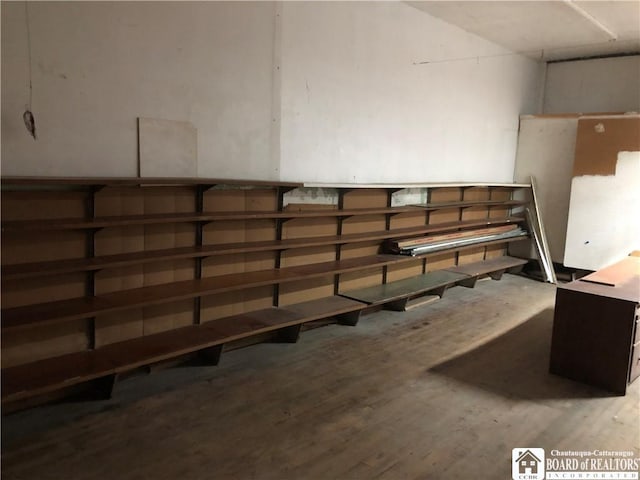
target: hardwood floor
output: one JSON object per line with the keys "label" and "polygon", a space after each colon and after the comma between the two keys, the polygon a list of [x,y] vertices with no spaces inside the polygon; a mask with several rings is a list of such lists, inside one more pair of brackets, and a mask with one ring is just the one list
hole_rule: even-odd
{"label": "hardwood floor", "polygon": [[337,478],[374,479],[511,479],[511,448],[534,447],[563,450],[603,449],[640,451],[640,381],[631,385],[625,398],[548,374],[549,354],[555,287],[506,274],[501,281],[480,281],[473,290],[455,286],[441,300],[403,313],[385,311],[362,317],[357,327],[332,325],[305,332],[297,344],[265,344],[225,353],[218,367],[175,368],[121,382],[112,401],[70,402],[35,409],[3,417],[2,474],[4,479],[246,479],[322,479]]}

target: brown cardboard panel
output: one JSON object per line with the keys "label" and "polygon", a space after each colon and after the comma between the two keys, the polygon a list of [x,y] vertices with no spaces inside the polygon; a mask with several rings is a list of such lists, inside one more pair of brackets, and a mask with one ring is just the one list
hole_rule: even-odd
{"label": "brown cardboard panel", "polygon": [[280,267],[287,267],[332,261],[336,259],[336,250],[334,246],[328,245],[330,246],[324,246],[292,249],[282,252]]}
{"label": "brown cardboard panel", "polygon": [[245,241],[245,221],[237,220],[232,221],[218,221],[212,222],[203,226],[203,245],[210,245],[230,243],[240,243]]}
{"label": "brown cardboard panel", "polygon": [[273,189],[250,189],[246,190],[242,189],[212,189],[204,193],[203,202],[203,211],[208,212],[241,211],[268,211],[277,209],[277,192]]}
{"label": "brown cardboard panel", "polygon": [[1,253],[2,265],[8,265],[22,263],[40,262],[67,259],[84,258],[86,246],[85,231],[52,231],[45,234],[20,232],[13,232],[3,233],[1,237],[2,241]]}
{"label": "brown cardboard panel", "polygon": [[417,260],[396,265],[389,265],[387,268],[387,282],[390,282],[420,275],[422,274],[422,259],[415,259]]}
{"label": "brown cardboard panel", "polygon": [[437,210],[429,212],[429,219],[428,224],[433,225],[443,223],[458,221],[460,218],[461,212],[461,208],[449,208],[447,209]]}
{"label": "brown cardboard panel", "polygon": [[426,271],[434,271],[443,269],[457,265],[456,264],[456,252],[446,252],[441,254],[427,257]]}
{"label": "brown cardboard panel", "polygon": [[241,308],[240,312],[250,312],[273,306],[273,285],[266,285],[262,287],[250,288],[242,291],[242,302],[240,306]]}
{"label": "brown cardboard panel", "polygon": [[270,307],[273,306],[273,286],[263,286],[249,289],[242,291],[242,312],[252,311]]}
{"label": "brown cardboard panel", "polygon": [[265,252],[253,252],[245,254],[244,259],[244,271],[254,271],[267,270],[275,268],[276,252],[267,251]]}
{"label": "brown cardboard panel", "polygon": [[177,223],[175,224],[147,225],[144,228],[144,249],[147,251],[151,250],[166,249],[180,247],[186,247],[195,245],[195,224]]}
{"label": "brown cardboard panel", "polygon": [[244,209],[247,211],[277,211],[278,201],[277,193],[275,189],[252,189],[250,190],[244,190],[245,194],[245,205]]}
{"label": "brown cardboard panel", "polygon": [[336,218],[299,218],[287,221],[283,224],[282,235],[282,239],[305,238],[324,236],[332,236],[337,234],[337,228],[338,222]]}
{"label": "brown cardboard panel", "polygon": [[137,308],[111,314],[101,315],[95,318],[95,344],[96,348],[113,343],[139,337],[143,335],[143,308]]}
{"label": "brown cardboard panel", "polygon": [[503,218],[509,216],[509,209],[500,207],[501,208],[492,207],[488,209],[488,217],[491,218]]}
{"label": "brown cardboard panel", "polygon": [[263,286],[248,289],[243,291],[237,291],[205,296],[201,300],[201,323],[204,323],[229,316],[245,312],[257,310],[273,306],[273,287],[269,286]]}
{"label": "brown cardboard panel", "polygon": [[468,220],[483,219],[488,218],[489,213],[489,209],[486,207],[469,207],[462,210],[462,221]]}
{"label": "brown cardboard panel", "polygon": [[144,214],[144,198],[140,188],[106,187],[95,194],[95,216],[128,215],[140,215]]}
{"label": "brown cardboard panel", "polygon": [[279,306],[289,305],[332,296],[334,292],[334,275],[320,277],[303,280],[299,282],[288,283],[280,286],[279,293]]}
{"label": "brown cardboard panel", "polygon": [[378,267],[361,271],[345,273],[340,275],[339,286],[339,291],[344,292],[361,288],[382,284],[383,275],[383,271],[382,267]]}
{"label": "brown cardboard panel", "polygon": [[344,219],[342,227],[342,234],[360,233],[373,232],[385,230],[386,226],[386,222],[385,215],[365,215],[361,216],[355,216]]}
{"label": "brown cardboard panel", "polygon": [[301,203],[288,203],[283,209],[283,211],[288,212],[294,212],[317,211],[333,211],[338,210],[337,205],[329,204],[302,203]]}
{"label": "brown cardboard panel", "polygon": [[202,276],[206,277],[251,271],[267,270],[275,267],[276,252],[266,251],[268,252],[254,252],[243,254],[238,254],[210,257],[202,260]]}
{"label": "brown cardboard panel", "polygon": [[347,245],[342,246],[341,251],[341,259],[355,258],[373,255],[380,253],[380,242],[374,241],[376,242],[371,242],[355,243]]}
{"label": "brown cardboard panel", "polygon": [[619,151],[640,151],[640,117],[634,116],[628,118],[580,118],[578,122],[573,172],[573,177],[588,175],[614,175]]}
{"label": "brown cardboard panel", "polygon": [[66,274],[20,279],[8,282],[2,284],[2,308],[10,308],[33,304],[49,302],[85,296],[85,280],[86,278],[84,273],[71,273]]}
{"label": "brown cardboard panel", "polygon": [[85,216],[85,201],[88,193],[75,191],[71,192],[29,191],[2,191],[1,211],[2,221],[70,218],[81,218]]}
{"label": "brown cardboard panel", "polygon": [[480,261],[484,260],[485,256],[485,247],[477,247],[469,250],[465,250],[459,253],[458,258],[458,265],[463,265]]}
{"label": "brown cardboard panel", "polygon": [[276,224],[274,220],[264,219],[258,219],[256,220],[249,220],[245,222],[245,241],[251,242],[258,241],[270,241],[276,239]]}
{"label": "brown cardboard panel", "polygon": [[186,213],[195,211],[195,188],[184,186],[173,186],[171,187],[146,187],[142,189],[144,196],[144,210],[145,214],[178,213]]}
{"label": "brown cardboard panel", "polygon": [[462,198],[462,189],[457,187],[447,187],[443,188],[434,188],[429,190],[429,203],[442,203],[456,201],[460,201]]}
{"label": "brown cardboard panel", "polygon": [[[463,196],[463,201],[482,201],[489,200],[490,196],[490,190],[486,187],[475,187],[464,189]],[[464,220],[480,219],[487,218],[489,210],[487,207],[471,207],[463,209],[461,219]]]}
{"label": "brown cardboard panel", "polygon": [[205,323],[219,318],[223,318],[229,316],[239,313],[242,313],[243,303],[243,292],[239,291],[232,291],[234,292],[229,292],[201,297],[201,323]]}
{"label": "brown cardboard panel", "polygon": [[2,368],[5,368],[70,353],[86,350],[88,347],[87,320],[77,320],[59,324],[42,326],[37,329],[11,331],[2,334]]}
{"label": "brown cardboard panel", "polygon": [[213,189],[205,192],[203,196],[203,210],[207,212],[238,211],[244,211],[245,207],[245,195],[244,190],[236,189],[225,189],[217,190]]}
{"label": "brown cardboard panel", "polygon": [[463,201],[476,201],[489,200],[490,196],[490,191],[489,187],[473,187],[469,188],[465,188],[463,192]]}
{"label": "brown cardboard panel", "polygon": [[274,220],[264,219],[258,219],[256,220],[246,220],[218,221],[212,222],[203,226],[203,245],[209,245],[231,243],[241,243],[247,241],[270,241],[276,239],[276,224]]}
{"label": "brown cardboard panel", "polygon": [[144,231],[145,227],[141,225],[135,225],[124,227],[110,227],[102,229],[96,233],[94,242],[95,246],[95,255],[99,256],[123,253],[139,252],[144,250]]}
{"label": "brown cardboard panel", "polygon": [[143,310],[143,335],[150,335],[186,326],[192,325],[194,320],[194,301],[190,299],[171,303],[146,307]]}
{"label": "brown cardboard panel", "polygon": [[503,201],[510,200],[512,196],[512,189],[503,187],[491,187],[490,192],[489,200]]}
{"label": "brown cardboard panel", "polygon": [[209,277],[237,273],[245,271],[244,254],[231,254],[233,255],[217,256],[206,258],[202,260],[202,277]]}
{"label": "brown cardboard panel", "polygon": [[506,255],[506,246],[502,245],[493,245],[486,247],[485,258],[486,259],[490,259],[500,257]]}
{"label": "brown cardboard panel", "polygon": [[[490,189],[490,200],[503,201],[510,200],[512,195],[512,190],[507,188],[495,187]],[[509,215],[509,209],[500,207],[500,208],[493,207],[489,209],[489,218],[501,218],[505,217]]]}
{"label": "brown cardboard panel", "polygon": [[388,199],[386,190],[382,189],[361,189],[359,190],[353,190],[348,192],[344,195],[343,204],[343,209],[371,208],[387,206]]}
{"label": "brown cardboard panel", "polygon": [[179,259],[160,262],[149,263],[143,265],[144,279],[144,286],[156,285],[180,281],[193,279],[195,274],[195,259]]}
{"label": "brown cardboard panel", "polygon": [[137,288],[144,286],[144,265],[132,265],[132,266],[104,269],[95,273],[95,291],[96,295],[106,294],[107,293]]}
{"label": "brown cardboard panel", "polygon": [[415,227],[424,226],[426,223],[426,212],[410,212],[408,213],[403,213],[391,216],[390,223],[390,230],[402,228]]}

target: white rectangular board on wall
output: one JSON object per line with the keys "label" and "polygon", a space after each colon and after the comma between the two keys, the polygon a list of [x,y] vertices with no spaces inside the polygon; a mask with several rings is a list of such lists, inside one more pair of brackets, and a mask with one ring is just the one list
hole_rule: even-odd
{"label": "white rectangular board on wall", "polygon": [[141,177],[197,177],[197,130],[190,122],[145,118],[138,118],[139,159],[139,173]]}
{"label": "white rectangular board on wall", "polygon": [[564,261],[566,266],[588,270],[598,270],[619,260],[631,252],[640,248],[640,223],[637,218],[640,207],[640,152],[619,152],[615,175],[586,175],[573,178],[571,190],[571,203],[567,228],[566,249]]}
{"label": "white rectangular board on wall", "polygon": [[564,262],[565,266],[587,270],[598,270],[619,260],[634,250],[640,249],[640,223],[637,218],[640,207],[640,115],[612,115],[608,116],[584,116],[579,118],[576,139],[576,148],[572,176],[571,193]]}

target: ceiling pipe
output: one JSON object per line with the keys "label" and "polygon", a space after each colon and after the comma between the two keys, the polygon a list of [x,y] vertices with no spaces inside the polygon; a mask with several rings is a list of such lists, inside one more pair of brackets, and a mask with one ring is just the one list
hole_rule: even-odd
{"label": "ceiling pipe", "polygon": [[609,29],[609,28],[596,18],[578,5],[572,0],[563,0],[563,3],[586,19],[609,37],[609,41],[616,41],[618,38],[618,34]]}

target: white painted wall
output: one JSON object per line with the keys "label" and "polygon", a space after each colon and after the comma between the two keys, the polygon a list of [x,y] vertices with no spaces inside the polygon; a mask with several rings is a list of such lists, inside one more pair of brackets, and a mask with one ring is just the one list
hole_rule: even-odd
{"label": "white painted wall", "polygon": [[543,113],[580,113],[640,111],[640,55],[633,56],[554,63],[548,65],[544,95]]}
{"label": "white painted wall", "polygon": [[38,135],[37,142],[29,137],[21,118],[28,100],[27,77],[28,68],[25,5],[21,2],[2,2],[2,175],[137,176],[137,150],[136,117],[144,117],[191,122],[198,130],[199,176],[278,179],[277,164],[271,156],[272,77],[275,4],[265,2],[29,2],[33,84],[33,107]]}
{"label": "white painted wall", "polygon": [[4,2],[2,8],[2,175],[132,176],[137,174],[136,117],[191,122],[197,130],[198,176],[332,182],[512,181],[519,114],[533,112],[539,99],[538,64],[434,18],[402,2],[110,2],[30,2],[28,6],[31,36],[34,111],[39,137],[31,140],[21,120],[28,97],[25,3]]}
{"label": "white painted wall", "polygon": [[281,170],[283,179],[327,182],[512,181],[517,138],[519,113],[535,113],[538,97],[539,64],[529,59],[508,53],[502,48],[433,17],[402,2],[284,2],[282,8]]}

